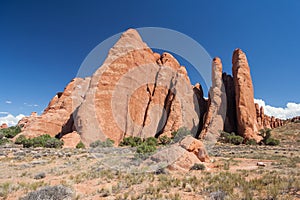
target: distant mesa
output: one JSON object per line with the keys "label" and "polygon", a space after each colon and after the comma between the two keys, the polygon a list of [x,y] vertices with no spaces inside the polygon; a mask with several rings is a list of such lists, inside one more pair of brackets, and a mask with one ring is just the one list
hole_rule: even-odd
{"label": "distant mesa", "polygon": [[181,127],[185,127],[192,131],[195,137],[204,140],[217,139],[220,135],[220,131],[234,132],[247,140],[252,139],[260,142],[259,130],[265,128],[274,128],[283,125],[283,121],[266,115],[263,108],[254,103],[254,91],[248,63],[245,53],[240,49],[234,50],[232,60],[232,76],[222,72],[222,63],[220,57],[212,60],[212,85],[209,91],[208,99],[204,98],[202,87],[199,83],[192,87],[186,69],[169,53],[158,54],[152,51],[142,39],[136,30],[130,29],[123,33],[119,40],[109,51],[107,57],[102,66],[97,69],[91,77],[75,78],[69,83],[63,91],[56,94],[40,116],[35,113],[20,120],[18,124],[22,127],[22,135],[30,138],[45,134],[64,139],[66,147],[75,147],[76,143],[81,140],[87,147],[92,141],[111,139],[118,145],[127,136],[150,137],[171,136],[172,131],[176,131]]}

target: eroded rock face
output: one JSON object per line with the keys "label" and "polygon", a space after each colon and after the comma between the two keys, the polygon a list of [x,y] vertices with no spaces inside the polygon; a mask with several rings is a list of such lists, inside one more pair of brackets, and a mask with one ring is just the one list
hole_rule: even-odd
{"label": "eroded rock face", "polygon": [[198,82],[194,87],[193,89],[194,93],[196,96],[198,102],[195,103],[199,105],[199,113],[198,111],[199,117],[199,123],[198,130],[196,136],[196,138],[198,138],[203,128],[203,124],[204,124],[205,117],[204,117],[208,109],[208,100],[205,99],[202,87]]}
{"label": "eroded rock face", "polygon": [[[22,131],[21,135],[25,135],[25,136],[30,138],[39,136],[44,134],[48,134],[53,137],[58,134],[62,135],[73,131],[73,124],[67,122],[72,121],[72,114],[82,101],[90,80],[89,78],[81,79],[83,78],[75,78],[68,84],[64,91],[64,92],[56,94],[50,102],[46,109],[44,111],[40,117],[36,113],[32,113],[30,117],[22,118],[18,124],[22,127]],[[65,126],[68,125],[68,127]]]}
{"label": "eroded rock face", "polygon": [[222,73],[222,63],[219,57],[214,58],[212,64],[212,86],[209,91],[208,100],[204,98],[202,87],[199,83],[193,87],[190,82],[186,68],[180,65],[178,61],[169,53],[158,54],[153,52],[142,40],[137,31],[130,29],[123,33],[120,39],[110,50],[102,66],[96,70],[92,77],[74,79],[68,85],[63,92],[57,93],[49,103],[41,116],[34,113],[20,120],[19,124],[22,128],[22,134],[28,137],[36,137],[43,134],[47,134],[61,138],[66,141],[66,146],[72,147],[81,140],[87,146],[95,140],[104,140],[108,138],[114,140],[116,145],[125,137],[130,136],[146,137],[171,136],[172,132],[184,127],[191,130],[195,137],[214,143],[220,135],[220,131],[233,132],[243,136],[246,140],[251,139],[260,140],[259,130],[265,128],[274,128],[282,125],[284,121],[264,115],[264,110],[254,103],[253,87],[249,68],[246,56],[239,48],[234,51],[232,61],[232,70],[233,76]]}
{"label": "eroded rock face", "polygon": [[180,127],[185,126],[191,129],[198,125],[197,109],[194,104],[194,94],[185,69],[184,67],[179,65],[178,61],[169,53],[158,54],[153,52],[142,40],[137,32],[132,29],[130,29],[122,34],[121,38],[110,51],[104,63],[93,75],[83,103],[79,108],[76,114],[75,122],[77,130],[81,136],[82,140],[86,145],[98,139],[103,140],[107,138],[114,140],[118,144],[125,136],[135,136],[144,137],[157,136],[161,134],[169,135]]}
{"label": "eroded rock face", "polygon": [[274,116],[270,117],[264,114],[264,108],[259,106],[256,102],[255,104],[256,113],[257,119],[258,128],[259,130],[263,129],[267,129],[276,128],[284,125],[284,121],[281,119],[275,118]]}
{"label": "eroded rock face", "polygon": [[37,117],[38,117],[38,116],[37,112],[32,112],[30,116],[26,116],[21,119],[18,123],[17,126],[21,127],[21,130],[25,130],[24,129],[27,125],[28,124]]}
{"label": "eroded rock face", "polygon": [[251,76],[249,67],[247,59],[245,54],[240,49],[236,49],[233,54],[232,63],[232,70],[235,89],[236,108],[237,114],[237,128],[238,134],[242,135],[245,139],[254,139],[260,142],[261,138],[258,134],[258,127],[256,117],[256,111],[254,101],[254,94]]}
{"label": "eroded rock face", "polygon": [[114,140],[117,144],[126,136],[133,136],[146,137],[164,135],[169,135],[181,127],[185,127],[197,131],[199,118],[198,117],[199,108],[197,102],[196,96],[193,91],[185,67],[180,65],[176,59],[169,53],[158,54],[153,52],[142,40],[138,33],[134,29],[130,29],[123,34],[118,42],[111,48],[105,61],[101,67],[95,72],[91,78],[82,79],[76,78],[65,88],[64,92],[60,92],[55,95],[41,116],[33,114],[29,117],[23,118],[19,123],[22,127],[22,134],[28,137],[36,137],[43,134],[48,134],[52,136],[57,136],[64,139],[66,134],[74,135],[72,131],[78,131],[82,140],[86,145],[98,139],[103,140],[107,138]]}
{"label": "eroded rock face", "polygon": [[71,132],[73,133],[69,133],[63,136],[62,137],[61,139],[64,143],[63,148],[75,148],[77,144],[81,141],[80,135],[75,131]]}
{"label": "eroded rock face", "polygon": [[[189,171],[194,164],[199,163],[206,162],[210,162],[210,159],[207,153],[203,143],[199,140],[196,139],[191,136],[187,136],[178,143],[171,145],[160,151],[151,156],[142,163],[142,168],[152,167],[159,166],[167,167],[168,169],[172,170]],[[151,168],[147,170],[151,171]]]}
{"label": "eroded rock face", "polygon": [[225,87],[227,103],[226,116],[224,126],[224,131],[229,133],[233,133],[231,132],[237,133],[237,123],[236,110],[235,91],[234,83],[233,78],[232,76],[225,73],[222,74],[222,79]]}
{"label": "eroded rock face", "polygon": [[264,124],[263,120],[264,116],[262,116],[260,106],[259,108],[259,104],[255,103],[256,115],[257,120],[257,124],[258,130],[264,129]]}
{"label": "eroded rock face", "polygon": [[209,91],[208,111],[205,115],[205,122],[203,126],[203,129],[200,135],[200,138],[212,141],[216,141],[224,127],[224,123],[226,114],[226,94],[225,89],[222,78],[222,64],[220,58],[214,58],[212,64],[212,86]]}
{"label": "eroded rock face", "polygon": [[201,162],[209,162],[209,158],[208,153],[207,153],[204,145],[201,141],[196,139],[190,135],[188,136],[187,136],[182,140],[179,143],[180,146],[186,150],[190,152],[194,153]]}

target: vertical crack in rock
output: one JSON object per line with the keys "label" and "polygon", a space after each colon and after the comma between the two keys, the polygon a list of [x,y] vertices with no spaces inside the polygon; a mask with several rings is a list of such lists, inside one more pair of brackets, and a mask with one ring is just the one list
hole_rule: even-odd
{"label": "vertical crack in rock", "polygon": [[198,101],[193,104],[198,104],[199,106],[199,112],[196,113],[198,113],[199,123],[196,134],[196,136],[194,137],[198,138],[202,130],[204,125],[205,115],[207,113],[208,107],[208,100],[207,100],[202,96],[204,96],[202,86],[198,83],[194,85],[193,91],[196,96],[196,100],[195,98],[194,101]]}
{"label": "vertical crack in rock", "polygon": [[[164,108],[161,118],[158,124],[157,130],[155,136],[157,138],[165,131],[165,127],[169,118],[171,110],[171,108],[174,98],[175,100],[176,92],[176,88],[178,73],[176,73],[176,77],[173,76],[170,81],[170,83],[169,87],[168,92],[165,99],[163,108]],[[173,82],[174,79],[174,84]]]}
{"label": "vertical crack in rock", "polygon": [[[161,70],[161,66],[159,66],[159,68],[155,76],[154,86],[153,91],[151,95],[153,97],[155,93],[156,88],[158,79],[158,76]],[[147,84],[147,88],[148,90],[148,86]]]}
{"label": "vertical crack in rock", "polygon": [[155,90],[156,84],[154,84],[154,85],[153,93],[152,94],[148,84],[147,85],[146,91],[147,93],[149,98],[147,104],[144,115],[143,120],[142,126],[140,131],[139,136],[142,137],[142,132],[144,127],[145,127],[148,114],[150,103],[151,103],[153,94]]}
{"label": "vertical crack in rock", "polygon": [[232,133],[232,132],[237,133],[237,122],[236,111],[235,88],[233,78],[232,76],[227,74],[224,72],[222,75],[222,79],[225,87],[227,102],[226,119],[225,117],[224,130],[225,132]]}
{"label": "vertical crack in rock", "polygon": [[164,103],[164,112],[162,114],[161,118],[159,122],[155,136],[156,138],[163,133],[165,128],[166,122],[168,120],[170,112],[171,104],[172,106],[172,101],[175,97],[175,93],[174,95],[171,91],[171,89],[169,89],[166,97]]}

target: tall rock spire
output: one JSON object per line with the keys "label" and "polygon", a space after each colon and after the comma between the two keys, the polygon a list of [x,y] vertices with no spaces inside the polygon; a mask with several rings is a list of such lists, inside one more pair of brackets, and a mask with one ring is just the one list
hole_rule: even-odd
{"label": "tall rock spire", "polygon": [[256,111],[254,101],[254,94],[252,81],[250,73],[250,69],[248,63],[245,53],[240,49],[235,49],[233,53],[232,62],[232,70],[235,88],[236,109],[237,115],[237,126],[238,134],[242,136],[247,139],[254,139],[258,142],[261,138],[258,134],[258,127],[256,119]]}
{"label": "tall rock spire", "polygon": [[214,142],[216,141],[224,127],[224,122],[226,114],[226,94],[224,85],[222,79],[222,63],[220,58],[217,57],[213,59],[212,66],[212,86],[209,91],[208,111],[207,112],[205,116],[205,121],[203,127],[203,129],[200,135],[200,138]]}

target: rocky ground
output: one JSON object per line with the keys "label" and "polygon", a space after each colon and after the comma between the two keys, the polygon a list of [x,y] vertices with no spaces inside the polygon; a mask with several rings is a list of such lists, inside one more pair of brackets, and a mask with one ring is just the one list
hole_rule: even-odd
{"label": "rocky ground", "polygon": [[[300,123],[291,123],[285,126],[273,130],[274,137],[281,139],[281,144],[277,146],[241,145],[217,144],[209,151],[212,163],[206,163],[197,170],[184,171],[173,171],[166,168],[149,172],[139,170],[138,166],[143,162],[143,158],[137,157],[133,148],[74,149],[59,149],[23,148],[12,144],[0,147],[0,199],[18,199],[23,196],[27,199],[35,199],[37,193],[28,194],[33,191],[44,193],[51,191],[60,197],[55,199],[108,199],[300,199],[300,155],[299,150],[300,136]],[[257,162],[263,162],[263,166],[257,166]],[[54,188],[48,186],[59,186]]]}

